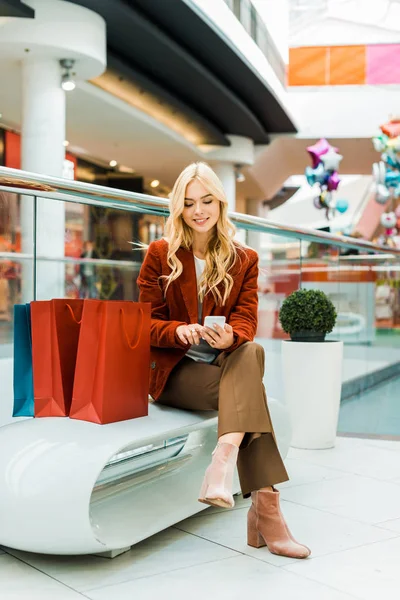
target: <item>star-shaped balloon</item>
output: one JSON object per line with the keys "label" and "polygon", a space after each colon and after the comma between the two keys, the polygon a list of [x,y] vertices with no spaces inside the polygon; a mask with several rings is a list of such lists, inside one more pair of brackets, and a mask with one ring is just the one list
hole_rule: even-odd
{"label": "star-shaped balloon", "polygon": [[331,149],[337,150],[337,148],[333,148],[325,138],[321,138],[321,139],[311,146],[307,147],[307,151],[308,151],[312,159],[313,164],[313,168],[316,168],[321,161],[321,157],[325,154]]}
{"label": "star-shaped balloon", "polygon": [[327,181],[327,185],[328,191],[332,191],[337,190],[338,187],[340,182],[340,179],[337,172],[335,170],[329,177]]}
{"label": "star-shaped balloon", "polygon": [[338,154],[332,147],[328,152],[321,156],[321,159],[326,170],[329,171],[337,171],[339,167],[340,162],[344,156]]}

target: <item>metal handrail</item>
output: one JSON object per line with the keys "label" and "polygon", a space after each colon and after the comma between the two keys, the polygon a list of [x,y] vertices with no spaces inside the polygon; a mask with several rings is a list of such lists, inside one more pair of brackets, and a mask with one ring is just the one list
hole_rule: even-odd
{"label": "metal handrail", "polygon": [[67,256],[46,256],[15,252],[0,252],[0,260],[8,260],[14,262],[19,262],[36,260],[46,262],[59,262],[80,265],[92,265],[96,267],[109,267],[126,268],[130,269],[135,268],[139,269],[142,262],[111,259],[100,259],[78,258]]}
{"label": "metal handrail", "polygon": [[[4,167],[0,167],[0,190],[26,195],[35,196],[52,200],[99,206],[134,212],[139,212],[167,217],[169,212],[169,200],[158,197],[86,183],[32,173]],[[234,212],[230,212],[229,217],[238,228],[272,234],[279,236],[339,247],[357,249],[377,253],[390,254],[400,258],[400,250],[357,239],[334,235],[326,232],[292,226],[274,222],[263,218]]]}

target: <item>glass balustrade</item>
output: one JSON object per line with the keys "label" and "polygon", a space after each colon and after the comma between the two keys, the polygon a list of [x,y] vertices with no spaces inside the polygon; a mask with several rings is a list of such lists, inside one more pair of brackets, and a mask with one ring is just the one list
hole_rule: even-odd
{"label": "glass balustrade", "polygon": [[[335,304],[338,316],[335,330],[327,337],[344,341],[344,361],[342,377],[342,400],[339,429],[342,435],[400,436],[400,408],[396,399],[400,390],[400,253],[354,239],[341,238],[320,232],[279,225],[261,218],[234,213],[232,217],[238,229],[238,238],[257,250],[260,256],[258,341],[266,350],[265,382],[269,396],[283,400],[284,394],[281,366],[281,340],[288,338],[279,323],[279,311],[283,301],[290,293],[300,288],[323,290]],[[138,299],[137,277],[145,252],[141,246],[161,237],[168,212],[168,202],[164,199],[58,179],[46,178],[0,168],[0,381],[2,364],[9,368],[13,341],[13,304],[55,297],[134,301]]]}

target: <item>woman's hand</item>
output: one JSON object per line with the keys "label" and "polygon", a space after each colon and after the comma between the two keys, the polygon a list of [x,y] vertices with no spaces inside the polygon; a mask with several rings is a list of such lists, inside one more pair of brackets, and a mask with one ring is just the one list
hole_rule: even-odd
{"label": "woman's hand", "polygon": [[201,336],[203,328],[200,324],[194,322],[194,324],[178,326],[175,332],[177,337],[185,344],[192,344],[199,345]]}
{"label": "woman's hand", "polygon": [[209,343],[211,347],[216,349],[223,350],[229,348],[234,342],[234,338],[233,329],[230,325],[226,323],[223,328],[216,324],[214,324],[214,329],[207,327],[202,327],[202,338]]}

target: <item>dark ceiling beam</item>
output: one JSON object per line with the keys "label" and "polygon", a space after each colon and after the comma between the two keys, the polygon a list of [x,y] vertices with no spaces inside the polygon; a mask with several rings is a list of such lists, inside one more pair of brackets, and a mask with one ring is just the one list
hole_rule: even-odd
{"label": "dark ceiling beam", "polygon": [[126,1],[139,8],[150,18],[167,32],[196,57],[220,80],[250,108],[269,133],[296,133],[296,128],[278,99],[258,72],[237,49],[233,42],[220,31],[217,26],[210,22],[198,7],[192,6],[185,0],[130,0]]}
{"label": "dark ceiling beam", "polygon": [[238,52],[233,44],[196,9],[184,0],[100,0],[69,0],[94,11],[105,19],[107,26],[108,57],[116,57],[134,72],[140,73],[150,81],[197,114],[223,136],[230,134],[248,137],[258,144],[269,143],[269,133],[294,133],[296,129],[279,100],[251,64]]}
{"label": "dark ceiling beam", "polygon": [[0,17],[11,17],[30,18],[34,18],[35,12],[32,8],[28,6],[19,0],[0,0]]}
{"label": "dark ceiling beam", "polygon": [[[254,113],[232,91],[223,81],[217,77],[192,54],[187,51],[179,42],[179,38],[169,35],[156,23],[142,12],[139,5],[121,0],[104,0],[100,3],[96,0],[71,0],[76,3],[91,9],[103,16],[107,23],[107,41],[109,53],[119,56],[127,64],[139,70],[202,116],[225,134],[233,134],[247,136],[261,144],[269,141],[267,132]],[[167,1],[164,10],[170,5]]]}
{"label": "dark ceiling beam", "polygon": [[[220,129],[206,119],[200,114],[184,103],[177,97],[172,95],[156,82],[145,75],[139,70],[128,64],[109,51],[107,61],[108,61],[106,74],[113,74],[119,77],[121,89],[127,85],[132,87],[134,81],[135,88],[141,88],[141,93],[157,98],[158,104],[168,107],[168,112],[173,115],[179,120],[183,120],[197,131],[198,144],[207,144],[223,146],[229,146],[230,142]],[[104,75],[97,78],[99,79],[93,83],[101,85]]]}

